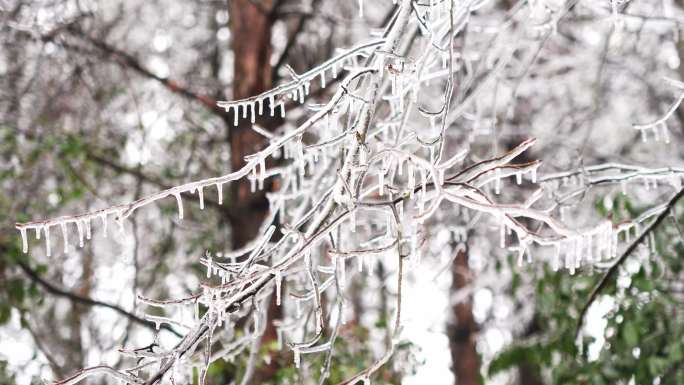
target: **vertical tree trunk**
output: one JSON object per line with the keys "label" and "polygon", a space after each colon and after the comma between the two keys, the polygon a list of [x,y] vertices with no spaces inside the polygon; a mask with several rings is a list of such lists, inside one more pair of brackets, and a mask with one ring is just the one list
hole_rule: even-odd
{"label": "vertical tree trunk", "polygon": [[[453,305],[450,323],[446,326],[452,360],[452,370],[457,385],[480,385],[480,362],[478,353],[476,349],[476,340],[477,326],[472,311],[472,300],[470,295],[468,299]],[[471,272],[468,265],[468,254],[467,249],[459,248],[452,269],[452,283],[450,291],[450,296],[470,285],[472,281]]]}
{"label": "vertical tree trunk", "polygon": [[[272,87],[270,58],[272,50],[271,43],[271,16],[267,11],[271,9],[271,0],[255,2],[247,0],[228,0],[231,35],[234,59],[233,99],[241,99],[261,93]],[[263,191],[251,193],[249,183],[244,179],[232,184],[232,202],[237,208],[236,214],[230,218],[234,248],[239,248],[249,242],[257,233],[260,224],[267,213],[268,203]],[[226,117],[231,151],[231,166],[234,171],[245,165],[244,157],[258,150],[265,139],[251,129],[249,120],[239,119],[238,126],[232,126],[232,117]]]}
{"label": "vertical tree trunk", "polygon": [[[271,29],[274,20],[272,14],[273,0],[254,1],[246,0],[228,0],[228,7],[234,57],[233,99],[241,99],[264,92],[273,86],[271,75],[272,71],[270,60],[272,51],[271,42]],[[268,213],[268,203],[265,192],[269,187],[251,194],[249,182],[243,179],[231,186],[231,204],[235,206],[234,213],[229,220],[232,233],[233,248],[240,248],[257,236],[260,225]],[[231,153],[231,166],[233,171],[245,166],[244,157],[260,149],[265,139],[251,129],[250,120],[240,119],[238,126],[233,126],[231,117],[226,117]],[[268,320],[265,332],[262,338],[262,345],[277,339],[277,335],[273,320],[281,317],[281,309],[275,304],[275,296],[272,296],[268,309]],[[273,359],[270,364],[260,367],[255,376],[255,384],[273,378],[278,368],[278,361]],[[259,117],[259,123],[269,128],[276,125],[280,122],[272,118]],[[264,110],[268,110],[268,105],[264,105]]]}

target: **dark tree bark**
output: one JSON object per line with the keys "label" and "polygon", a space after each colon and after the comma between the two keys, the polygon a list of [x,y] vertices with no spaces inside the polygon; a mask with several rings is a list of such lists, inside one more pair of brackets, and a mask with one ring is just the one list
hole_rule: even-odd
{"label": "dark tree bark", "polygon": [[[233,99],[241,99],[261,93],[273,87],[270,60],[272,51],[271,42],[271,33],[273,21],[273,0],[252,1],[248,0],[228,0],[228,7],[234,57]],[[249,181],[243,179],[231,186],[231,203],[234,207],[234,213],[229,219],[232,235],[233,248],[242,247],[257,236],[259,228],[268,213],[268,202],[266,198],[266,191],[274,186],[266,185],[266,189],[251,193]],[[257,151],[264,145],[264,138],[252,130],[250,120],[240,119],[238,126],[233,126],[231,117],[226,117],[231,153],[231,166],[233,171],[245,166],[244,157]],[[268,306],[268,320],[261,344],[266,344],[277,339],[277,333],[272,321],[279,318],[283,315],[273,296]],[[259,383],[273,378],[279,366],[277,359],[272,359],[270,364],[262,366],[255,374],[254,383]],[[258,123],[266,127],[275,127],[280,123],[280,119],[268,117],[259,117]],[[263,110],[269,110],[267,104]]]}
{"label": "dark tree bark", "polygon": [[[453,305],[450,323],[447,326],[447,332],[452,361],[452,370],[457,385],[480,385],[480,361],[476,346],[476,340],[478,328],[472,312],[472,297],[469,295],[468,299]],[[452,283],[450,291],[451,295],[470,285],[472,281],[472,274],[468,264],[468,251],[459,248],[452,269]]]}

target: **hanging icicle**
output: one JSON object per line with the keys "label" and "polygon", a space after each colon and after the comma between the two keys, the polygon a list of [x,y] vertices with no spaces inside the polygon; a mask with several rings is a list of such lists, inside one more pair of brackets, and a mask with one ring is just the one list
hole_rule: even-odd
{"label": "hanging icicle", "polygon": [[25,228],[23,227],[19,229],[21,230],[20,231],[22,243],[22,249],[23,253],[28,253],[28,247],[27,232]]}
{"label": "hanging icicle", "polygon": [[275,275],[276,295],[276,302],[277,306],[281,306],[281,298],[282,278],[282,274],[280,270],[276,270]]}
{"label": "hanging icicle", "polygon": [[173,194],[175,197],[177,202],[178,208],[178,219],[181,220],[183,219],[183,208],[182,199],[180,193],[177,192]]}
{"label": "hanging icicle", "polygon": [[78,235],[79,241],[79,247],[82,248],[84,247],[84,236],[82,223],[80,219],[76,221]]}
{"label": "hanging icicle", "polygon": [[49,226],[50,225],[43,225],[44,234],[45,234],[46,250],[46,254],[49,258],[51,255],[50,234]]}

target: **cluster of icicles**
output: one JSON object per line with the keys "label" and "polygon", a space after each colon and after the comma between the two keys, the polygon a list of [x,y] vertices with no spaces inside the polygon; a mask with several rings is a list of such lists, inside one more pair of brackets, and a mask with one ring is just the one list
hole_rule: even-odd
{"label": "cluster of icicles", "polygon": [[[42,221],[15,225],[21,235],[23,253],[28,253],[28,232],[34,229],[36,238],[40,240],[44,235],[47,257],[52,254],[50,233],[53,227],[59,227],[61,231],[64,253],[68,253],[69,245],[69,228],[75,226],[77,230],[79,247],[84,247],[84,239],[91,240],[91,225],[94,220],[101,220],[103,236],[107,237],[108,220],[109,216],[114,216],[120,232],[124,233],[124,220],[131,212],[131,207],[135,208],[135,205],[121,205],[72,217],[65,217]],[[184,213],[181,193],[186,192],[198,194],[200,208],[204,210],[204,188],[208,183],[194,183],[195,187],[181,188],[175,188],[169,192],[158,197],[174,196],[178,205],[178,219],[183,219]],[[212,183],[217,190],[219,204],[222,204],[223,198],[222,183]]]}
{"label": "cluster of icicles", "polygon": [[248,118],[253,125],[256,121],[256,116],[264,114],[264,105],[268,106],[270,115],[274,117],[278,109],[281,117],[285,117],[285,99],[288,98],[301,104],[305,103],[305,97],[309,95],[311,84],[316,78],[320,78],[320,88],[326,88],[326,78],[328,71],[333,79],[337,79],[341,71],[352,71],[360,65],[358,60],[368,57],[369,52],[381,45],[385,40],[376,40],[356,46],[310,70],[302,74],[291,73],[293,80],[256,96],[234,101],[222,101],[217,104],[233,115],[233,124],[237,126],[241,115],[243,120]]}

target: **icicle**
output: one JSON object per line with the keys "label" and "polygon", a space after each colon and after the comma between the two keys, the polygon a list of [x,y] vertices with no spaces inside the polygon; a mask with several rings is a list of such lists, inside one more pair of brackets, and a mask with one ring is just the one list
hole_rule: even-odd
{"label": "icicle", "polygon": [[222,184],[220,183],[216,183],[217,192],[218,196],[218,204],[221,205],[222,205],[223,200],[222,191]]}
{"label": "icicle", "polygon": [[281,118],[284,118],[285,116],[285,107],[284,102],[281,102],[280,104]]}
{"label": "icicle", "polygon": [[46,250],[46,254],[49,258],[51,255],[51,249],[49,231],[49,225],[44,225],[43,228],[45,234]]}
{"label": "icicle", "polygon": [[665,143],[668,144],[670,143],[670,135],[669,130],[667,125],[663,122],[661,125],[662,133],[664,140]]}
{"label": "icicle", "polygon": [[103,212],[99,214],[102,222],[103,228],[103,234],[106,239],[107,235],[107,216],[106,212]]}
{"label": "icicle", "polygon": [[180,193],[174,193],[174,195],[176,199],[178,207],[178,219],[182,220],[183,218],[183,206],[181,197]]}
{"label": "icicle", "polygon": [[252,102],[248,104],[248,105],[250,109],[250,121],[253,125],[255,122],[255,115],[256,117],[255,108],[255,104],[256,103]]}
{"label": "icicle", "polygon": [[553,259],[553,265],[552,267],[554,271],[558,271],[560,267],[560,251],[561,249],[560,242],[556,242],[555,245],[555,249]]}
{"label": "icicle", "polygon": [[649,235],[649,243],[651,255],[652,257],[656,255],[657,250],[656,249],[656,244],[655,237],[653,232],[650,232]]}
{"label": "icicle", "polygon": [[300,352],[298,347],[294,347],[293,349],[294,357],[294,363],[296,368],[299,369],[300,365]]}
{"label": "icicle", "polygon": [[644,129],[642,129],[640,130],[641,134],[641,139],[643,143],[647,142],[646,130]]}
{"label": "icicle", "polygon": [[275,105],[274,96],[272,95],[270,95],[268,101],[270,113],[270,117],[271,115],[273,117],[275,113]]}
{"label": "icicle", "polygon": [[266,171],[265,160],[262,156],[259,159],[259,166],[260,170],[258,182],[259,184],[259,189],[263,189],[264,187],[264,180],[266,177]]}
{"label": "icicle", "polygon": [[522,182],[522,174],[523,173],[519,172],[517,173],[516,174],[516,184],[520,185]]}
{"label": "icicle", "polygon": [[83,229],[81,219],[77,220],[76,221],[77,228],[79,240],[79,246],[80,248],[84,247],[84,243],[83,238],[84,234],[83,233]]}
{"label": "icicle", "polygon": [[326,86],[325,71],[323,70],[320,74],[320,76],[321,88],[325,88]]}
{"label": "icicle", "polygon": [[116,221],[118,225],[121,236],[122,235],[125,233],[124,222],[125,221],[121,218],[118,218]]}
{"label": "icicle", "polygon": [[23,253],[28,253],[28,246],[27,233],[25,228],[21,226],[20,230],[22,242],[22,249]]}
{"label": "icicle", "polygon": [[242,117],[243,119],[247,119],[248,115],[248,112],[249,104],[241,104],[242,108]]}
{"label": "icicle", "polygon": [[90,218],[88,217],[83,220],[85,227],[86,236],[86,240],[90,240],[91,238],[91,225]]}
{"label": "icicle", "polygon": [[358,0],[359,10],[359,16],[360,18],[364,18],[363,7],[363,0]]}
{"label": "icicle", "polygon": [[253,193],[256,191],[256,183],[257,179],[256,172],[256,168],[253,168],[251,174],[249,178],[250,182],[250,192]]}
{"label": "icicle", "polygon": [[200,209],[204,210],[204,202],[203,191],[203,187],[201,186],[200,185],[197,189],[198,194],[199,198]]}
{"label": "icicle", "polygon": [[277,306],[281,306],[281,296],[282,278],[282,274],[280,270],[276,270],[275,274],[276,294],[276,302]]}
{"label": "icicle", "polygon": [[525,243],[521,243],[518,247],[518,254],[517,263],[518,267],[522,267],[523,266],[524,256],[526,249],[526,245]]}
{"label": "icicle", "polygon": [[258,99],[257,103],[258,109],[258,115],[263,115],[263,106],[264,102],[263,99]]}
{"label": "icicle", "polygon": [[239,110],[239,105],[235,105],[234,107],[233,105],[233,124],[234,126],[238,126]]}
{"label": "icicle", "polygon": [[68,251],[68,244],[67,229],[66,224],[65,222],[61,222],[60,225],[62,233],[64,246],[64,253],[66,254]]}
{"label": "icicle", "polygon": [[535,167],[530,171],[531,177],[531,182],[536,184],[537,182],[537,168]]}
{"label": "icicle", "polygon": [[36,227],[35,229],[36,235],[36,239],[39,240],[41,239],[41,234],[42,228],[40,227]]}

